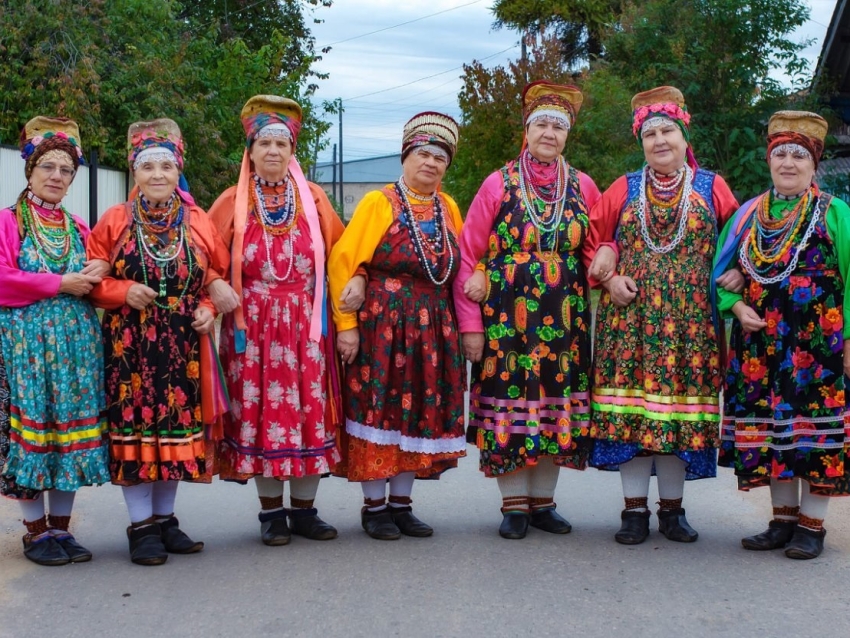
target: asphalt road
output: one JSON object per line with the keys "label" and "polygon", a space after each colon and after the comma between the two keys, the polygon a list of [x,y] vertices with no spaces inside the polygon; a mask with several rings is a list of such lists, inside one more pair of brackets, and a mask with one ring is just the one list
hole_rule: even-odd
{"label": "asphalt road", "polygon": [[791,561],[780,552],[756,553],[741,549],[739,538],[763,530],[770,515],[768,490],[738,493],[730,470],[722,470],[719,478],[688,483],[684,497],[689,519],[701,537],[691,546],[669,542],[654,530],[645,544],[628,548],[612,541],[619,524],[621,497],[618,474],[562,470],[556,501],[575,529],[567,536],[556,536],[532,529],[524,541],[506,541],[497,536],[500,500],[496,483],[478,474],[475,450],[439,482],[418,482],[413,492],[415,513],[437,529],[433,538],[382,542],[369,539],[359,526],[360,487],[335,478],[323,480],[317,502],[321,515],[340,530],[339,539],[320,543],[296,537],[289,546],[273,548],[260,544],[255,488],[215,481],[212,485],[181,485],[176,508],[183,529],[207,544],[201,555],[171,556],[163,567],[140,567],[129,562],[125,529],[128,519],[119,487],[84,488],[78,495],[74,526],[78,539],[96,554],[91,563],[50,568],[36,566],[22,557],[20,515],[16,503],[0,498],[0,636],[314,636],[319,637],[402,636],[407,637],[476,636],[787,636],[844,635],[850,619],[848,588],[850,573],[850,500],[831,503],[825,553],[813,561]]}

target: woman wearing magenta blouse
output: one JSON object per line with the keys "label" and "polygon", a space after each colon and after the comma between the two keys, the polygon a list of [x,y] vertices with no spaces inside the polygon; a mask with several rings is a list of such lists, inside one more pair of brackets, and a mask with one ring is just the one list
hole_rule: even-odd
{"label": "woman wearing magenta blouse", "polygon": [[551,533],[567,534],[572,526],[555,511],[554,494],[561,465],[583,470],[589,457],[589,372],[591,352],[589,288],[582,248],[588,233],[589,211],[601,194],[592,180],[566,162],[561,154],[583,100],[578,88],[542,81],[529,84],[523,92],[525,142],[520,156],[486,179],[470,208],[461,238],[462,263],[455,284],[455,301],[465,357],[474,363],[468,439],[480,448],[480,470],[488,477],[496,477],[503,499],[500,535],[511,540],[525,537],[529,525]]}

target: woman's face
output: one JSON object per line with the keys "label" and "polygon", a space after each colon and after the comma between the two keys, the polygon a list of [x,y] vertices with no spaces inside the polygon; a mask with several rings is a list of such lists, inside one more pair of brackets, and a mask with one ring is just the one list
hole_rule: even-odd
{"label": "woman's face", "polygon": [[815,172],[814,161],[808,153],[797,150],[780,148],[770,155],[769,166],[774,187],[778,193],[787,196],[793,196],[803,192],[811,185]]}
{"label": "woman's face", "polygon": [[553,161],[561,155],[564,149],[569,130],[563,123],[543,118],[539,118],[532,121],[526,128],[526,138],[528,149],[532,156],[542,162],[548,163]]}
{"label": "woman's face", "polygon": [[61,202],[74,178],[75,174],[74,165],[67,153],[49,151],[34,168],[29,180],[29,188],[35,196],[51,204],[57,204]]}
{"label": "woman's face", "polygon": [[661,124],[648,129],[640,134],[646,161],[653,170],[662,174],[669,174],[679,170],[684,166],[688,144],[679,126],[672,120],[668,120]]}
{"label": "woman's face", "polygon": [[253,141],[249,153],[250,158],[253,163],[254,169],[258,176],[266,181],[277,182],[285,178],[293,151],[292,144],[288,138],[282,136],[276,137],[261,137]]}
{"label": "woman's face", "polygon": [[448,161],[446,157],[440,154],[436,154],[428,150],[414,148],[405,158],[402,165],[404,179],[407,185],[422,193],[429,194],[436,191],[448,167]]}
{"label": "woman's face", "polygon": [[172,160],[163,160],[155,161],[143,161],[133,172],[134,179],[144,197],[150,202],[165,202],[169,200],[177,187],[180,175],[179,166]]}

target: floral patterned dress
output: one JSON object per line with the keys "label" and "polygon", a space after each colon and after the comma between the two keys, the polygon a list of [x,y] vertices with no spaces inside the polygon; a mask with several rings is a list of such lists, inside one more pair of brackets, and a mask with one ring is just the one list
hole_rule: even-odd
{"label": "floral patterned dress", "polygon": [[[294,263],[288,281],[276,281],[269,271],[263,229],[253,212],[248,217],[244,240],[242,268],[243,294],[242,302],[247,329],[245,353],[235,352],[234,322],[232,314],[224,317],[222,329],[222,360],[231,402],[231,414],[226,418],[221,460],[221,478],[242,480],[257,476],[288,478],[328,473],[339,460],[335,430],[326,418],[327,404],[325,337],[318,343],[309,338],[315,283],[314,251],[308,223],[298,198],[296,226],[290,231]],[[274,274],[282,278],[290,261],[290,247],[286,235],[272,236],[271,247]]]}
{"label": "floral patterned dress", "polygon": [[[190,238],[191,260],[184,243],[175,262],[174,272],[162,272],[150,256],[139,252],[136,240],[135,222],[131,222],[116,253],[111,272],[111,277],[145,284],[159,291],[160,279],[165,275],[166,304],[177,301],[173,309],[162,308],[152,303],[140,312],[126,304],[115,310],[107,310],[102,317],[102,330],[105,358],[112,483],[119,485],[130,485],[161,480],[179,480],[195,482],[210,482],[213,456],[207,446],[201,412],[200,381],[200,335],[191,327],[194,312],[200,304],[204,280],[204,272]],[[191,235],[186,221],[187,238]]]}
{"label": "floral patterned dress", "polygon": [[[831,197],[822,194],[817,204],[803,213],[802,228],[806,228],[816,211],[819,218],[797,266],[787,278],[772,284],[762,284],[752,278],[737,260],[737,266],[746,275],[743,301],[765,319],[767,327],[755,333],[743,333],[737,319],[733,320],[730,355],[724,392],[725,412],[719,465],[735,468],[740,490],[769,485],[771,479],[801,478],[809,483],[812,493],[828,496],[850,495],[850,466],[846,465],[850,435],[845,406],[846,378],[843,373],[844,281],[839,271],[836,247],[829,235],[825,220]],[[792,251],[788,251],[768,276],[781,272],[788,266]],[[789,207],[796,202],[777,202],[779,208]],[[749,231],[742,236],[743,243],[748,241]]]}
{"label": "floral patterned dress", "polygon": [[[335,473],[354,481],[388,478],[404,472],[416,472],[417,478],[438,478],[442,472],[457,465],[457,459],[465,455],[463,391],[465,374],[451,292],[451,283],[460,261],[456,233],[451,229],[443,260],[452,255],[452,275],[444,285],[436,285],[429,280],[415,253],[411,231],[401,213],[401,203],[395,190],[388,187],[382,191],[392,206],[393,221],[367,265],[368,283],[365,302],[358,315],[360,347],[354,363],[346,367],[345,382],[347,390],[345,398],[346,431],[340,443],[346,453]],[[433,212],[429,206],[416,214],[422,231],[432,237],[435,230]],[[449,210],[444,200],[443,210]]]}
{"label": "floral patterned dress", "polygon": [[[674,454],[686,462],[687,479],[715,477],[720,418],[719,397],[721,382],[719,343],[713,319],[710,283],[719,215],[713,197],[715,174],[698,168],[694,176],[686,229],[681,243],[669,253],[653,253],[642,238],[637,212],[641,172],[627,175],[628,194],[619,218],[616,241],[619,251],[618,274],[630,276],[637,284],[637,295],[627,307],[616,307],[607,291],[603,293],[598,307],[594,361],[591,435],[597,439],[590,463],[597,468],[614,470],[639,454]],[[674,239],[680,217],[670,209],[651,205],[647,223],[656,242],[665,245]]]}
{"label": "floral patterned dress", "polygon": [[569,166],[564,215],[557,232],[557,246],[546,245],[551,233],[539,237],[521,199],[517,161],[502,168],[505,196],[491,228],[486,268],[488,292],[482,307],[485,335],[485,346],[481,362],[473,367],[474,382],[470,395],[471,422],[467,435],[480,449],[480,469],[488,476],[499,476],[535,464],[540,456],[553,456],[557,464],[584,470],[593,442],[589,437],[589,370],[591,361],[589,288],[585,269],[578,252],[588,233],[588,212],[580,188],[578,172]]}
{"label": "floral patterned dress", "polygon": [[[103,359],[96,312],[88,301],[72,295],[59,294],[22,307],[0,306],[0,493],[10,498],[29,499],[37,497],[39,491],[54,489],[72,492],[85,485],[99,485],[109,481],[107,449],[103,437],[105,431],[102,365]],[[43,268],[31,237],[27,235],[21,245],[18,267],[25,272],[40,272]],[[77,272],[83,269],[86,253],[78,234],[66,272]]]}

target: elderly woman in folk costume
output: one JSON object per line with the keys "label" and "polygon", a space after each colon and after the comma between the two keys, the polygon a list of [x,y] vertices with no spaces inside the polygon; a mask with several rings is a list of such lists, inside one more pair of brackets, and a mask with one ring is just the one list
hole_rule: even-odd
{"label": "elderly woman in folk costume", "polygon": [[812,112],[780,111],[769,120],[767,157],[773,183],[772,189],[743,205],[719,238],[715,275],[735,266],[744,271],[745,287],[741,294],[718,290],[720,312],[735,317],[724,393],[725,411],[719,464],[734,468],[741,491],[769,484],[774,515],[766,531],[741,540],[748,550],[785,549],[786,557],[809,560],[822,553],[829,497],[850,495],[845,394],[847,375],[850,371],[850,312],[846,303],[850,283],[850,210],[845,202],[821,191],[813,181],[827,132],[827,121]]}
{"label": "elderly woman in folk costume", "polygon": [[561,154],[584,98],[577,88],[541,81],[530,84],[523,91],[524,143],[520,156],[486,178],[470,208],[461,244],[462,263],[455,285],[455,299],[465,356],[474,362],[474,383],[470,397],[471,424],[467,438],[480,448],[480,469],[487,477],[496,477],[503,499],[500,535],[516,540],[525,536],[529,525],[557,535],[569,533],[572,527],[555,509],[554,495],[561,466],[585,469],[592,443],[589,437],[590,300],[586,268],[591,263],[584,249],[589,223],[589,210],[601,196],[592,179],[566,162]]}
{"label": "elderly woman in folk costume", "polygon": [[[648,489],[653,466],[657,475],[659,498],[659,531],[672,541],[694,542],[699,534],[688,524],[682,504],[685,479],[715,477],[720,415],[718,395],[721,381],[719,341],[710,292],[711,267],[718,231],[738,206],[723,178],[698,167],[689,144],[689,116],[681,92],[672,87],[661,87],[636,95],[631,101],[634,115],[633,132],[644,151],[646,166],[615,181],[591,212],[591,251],[599,251],[589,274],[604,283],[596,322],[591,435],[597,439],[590,464],[601,469],[620,470],[625,504],[615,541],[625,544],[641,544],[649,535]],[[738,271],[727,272],[717,284],[740,289],[742,278]]]}
{"label": "elderly woman in folk costume", "polygon": [[[326,326],[325,262],[331,248],[345,229],[322,189],[306,180],[294,155],[302,116],[301,106],[288,98],[260,94],[249,99],[240,114],[247,141],[239,183],[224,192],[209,211],[231,253],[232,281],[242,301],[235,313],[224,318],[222,355],[233,414],[225,421],[220,478],[240,480],[254,479],[260,501],[261,540],[268,545],[287,545],[292,533],[316,540],[334,539],[338,531],[318,517],[314,502],[322,474],[328,474],[340,458],[336,443],[336,423],[342,407],[335,404],[336,354]],[[284,481],[289,481],[291,510],[283,507]]]}
{"label": "elderly woman in folk costume", "polygon": [[14,207],[0,211],[0,494],[19,501],[27,533],[23,538],[24,556],[43,566],[89,561],[93,556],[68,531],[76,492],[81,486],[106,483],[109,479],[107,448],[102,439],[104,431],[103,357],[95,309],[83,298],[101,279],[102,265],[85,261],[89,229],[81,219],[70,214],[61,204],[82,160],[78,124],[65,118],[36,117],[28,122],[20,135],[27,185]]}
{"label": "elderly woman in folk costume", "polygon": [[88,248],[89,257],[110,262],[109,274],[90,294],[95,304],[106,309],[102,319],[112,483],[122,486],[131,524],[127,531],[132,562],[154,566],[165,562],[169,553],[193,553],[203,549],[203,543],[191,540],[181,529],[173,511],[179,481],[211,482],[213,446],[206,440],[201,401],[201,384],[215,371],[201,365],[203,337],[213,329],[215,312],[210,294],[230,299],[232,308],[234,293],[222,279],[229,265],[227,250],[204,211],[195,205],[182,176],[184,146],[178,125],[169,118],[131,124],[128,131],[129,163],[136,185],[129,201],[107,210],[91,235]]}
{"label": "elderly woman in folk costume", "polygon": [[[338,351],[347,365],[343,461],[336,473],[361,483],[365,504],[362,510],[362,526],[371,537],[386,540],[408,536],[430,536],[434,530],[411,513],[413,478],[436,478],[465,454],[462,392],[464,369],[450,288],[459,264],[458,238],[462,222],[456,202],[440,191],[441,180],[457,148],[458,130],[456,122],[446,115],[428,112],[415,115],[403,128],[402,175],[397,182],[365,195],[329,260],[330,291],[338,334]],[[340,303],[346,285],[363,265],[369,273],[366,300],[358,314],[344,311]]]}

